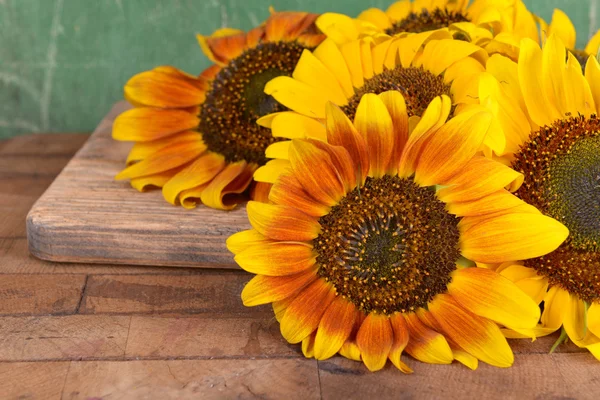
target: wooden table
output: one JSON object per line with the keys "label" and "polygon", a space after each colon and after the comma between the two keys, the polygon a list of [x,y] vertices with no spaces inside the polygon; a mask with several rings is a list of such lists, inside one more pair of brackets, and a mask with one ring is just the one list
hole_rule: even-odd
{"label": "wooden table", "polygon": [[406,361],[416,372],[412,375],[403,375],[389,365],[374,375],[358,363],[338,357],[322,362],[304,359],[298,346],[288,345],[281,337],[270,307],[244,308],[238,296],[249,275],[241,271],[72,264],[55,264],[38,260],[28,254],[24,219],[29,209],[86,139],[87,135],[65,134],[16,137],[0,144],[0,399],[115,399],[248,398],[323,399],[354,398],[502,398],[529,399],[568,398],[597,399],[600,388],[600,363],[587,353],[571,345],[562,345],[554,355],[545,354],[556,336],[540,339],[533,344],[522,341],[511,342],[516,355],[514,367],[504,370],[482,364],[474,373],[459,364],[448,366],[425,365],[406,357]]}

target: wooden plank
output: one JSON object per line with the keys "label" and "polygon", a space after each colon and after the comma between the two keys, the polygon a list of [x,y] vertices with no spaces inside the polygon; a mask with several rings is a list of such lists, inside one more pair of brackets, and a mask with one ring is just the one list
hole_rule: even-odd
{"label": "wooden plank", "polygon": [[47,133],[42,135],[40,134],[17,136],[2,142],[2,146],[0,149],[0,154],[17,156],[21,155],[25,156],[48,157],[58,157],[71,158],[89,138],[89,134],[79,134]]}
{"label": "wooden plank", "polygon": [[222,360],[129,361],[123,362],[72,362],[69,371],[63,394],[64,399],[139,399],[143,398],[162,399],[225,399],[236,398],[247,399],[252,398],[275,399],[319,399],[319,385],[316,362],[312,360],[285,359],[269,360]]}
{"label": "wooden plank", "polygon": [[131,316],[84,316],[77,315],[58,317],[0,317],[0,361],[76,360],[90,358],[97,358],[120,357],[124,356]]}
{"label": "wooden plank", "polygon": [[216,272],[206,271],[201,274],[188,276],[136,275],[115,275],[91,276],[88,281],[85,295],[80,309],[81,313],[197,313],[241,313],[248,314],[268,312],[272,313],[268,306],[248,308],[243,306],[240,296],[241,291],[244,285],[250,278],[249,274],[236,272]]}
{"label": "wooden plank", "polygon": [[117,115],[128,107],[124,102],[118,104],[102,122],[88,141],[34,206],[27,217],[27,228],[30,250],[35,256],[50,261],[196,267],[238,268],[233,261],[233,256],[226,250],[225,241],[228,236],[249,226],[243,206],[231,212],[216,211],[202,206],[192,211],[170,205],[164,201],[160,192],[138,193],[125,182],[116,182],[112,179],[123,168],[130,144],[114,142],[111,138],[112,122]]}
{"label": "wooden plank", "polygon": [[57,362],[29,363],[26,362],[22,363],[0,363],[0,391],[2,399],[39,399],[50,400],[61,399],[62,392],[69,367],[69,362]]}
{"label": "wooden plank", "polygon": [[241,357],[245,358],[254,357],[302,357],[299,346],[289,345],[282,337],[279,330],[279,325],[273,317],[265,315],[253,317],[194,316],[190,317],[154,317],[132,316],[126,352],[126,357],[151,357],[166,358],[189,357]]}
{"label": "wooden plank", "polygon": [[86,279],[85,275],[33,275],[7,274],[0,278],[0,315],[17,315],[64,314],[74,313],[79,304]]}
{"label": "wooden plank", "polygon": [[[338,357],[325,361],[319,362],[319,372],[323,399],[407,398],[414,399],[452,399],[473,396],[479,399],[532,399],[565,398],[590,399],[597,398],[600,382],[597,377],[600,372],[600,364],[589,354],[556,354],[552,355],[531,354],[527,355],[517,355],[513,367],[506,369],[497,368],[481,363],[476,371],[472,371],[457,363],[450,365],[435,365],[420,363],[406,356],[405,362],[416,371],[411,375],[404,375],[393,366],[387,365],[385,369],[375,374],[371,373],[359,363]],[[575,371],[568,370],[575,366]]]}
{"label": "wooden plank", "polygon": [[8,237],[0,240],[0,274],[56,274],[117,274],[121,275],[142,274],[151,274],[190,275],[196,273],[197,269],[169,267],[150,267],[134,266],[112,265],[88,264],[73,264],[57,263],[40,260],[29,254],[27,239],[24,237]]}

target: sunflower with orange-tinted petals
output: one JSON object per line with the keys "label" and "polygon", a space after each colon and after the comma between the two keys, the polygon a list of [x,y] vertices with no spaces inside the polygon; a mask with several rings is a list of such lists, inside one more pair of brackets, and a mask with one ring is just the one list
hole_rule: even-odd
{"label": "sunflower with orange-tinted petals", "polygon": [[294,139],[289,149],[289,166],[277,179],[270,193],[270,203],[249,202],[247,209],[252,229],[232,235],[226,242],[240,267],[256,275],[246,286],[241,294],[245,306],[272,303],[283,336],[289,343],[301,343],[305,356],[324,360],[338,353],[353,360],[361,360],[372,372],[383,368],[388,359],[403,372],[413,372],[400,358],[404,351],[422,362],[448,364],[455,359],[474,370],[480,360],[500,368],[512,365],[514,356],[498,325],[525,333],[537,323],[540,311],[534,302],[507,279],[493,271],[459,266],[463,257],[478,262],[495,262],[540,256],[556,248],[568,235],[565,227],[517,199],[504,188],[518,186],[523,176],[505,166],[476,154],[490,127],[491,114],[477,110],[465,112],[446,122],[451,110],[448,96],[435,97],[411,132],[407,102],[397,90],[379,94],[365,94],[357,105],[353,123],[339,106],[328,103],[325,119],[327,142],[310,139]]}
{"label": "sunflower with orange-tinted petals", "polygon": [[440,29],[448,30],[454,38],[474,43],[484,48],[491,54],[500,53],[514,57],[518,57],[518,41],[525,37],[538,40],[539,35],[535,16],[528,10],[521,0],[476,0],[470,4],[468,0],[402,0],[394,3],[385,11],[375,8],[366,9],[355,20],[343,14],[326,13],[318,18],[317,25],[328,37],[341,44],[363,37],[374,37],[399,35],[403,36],[418,33],[434,32]]}
{"label": "sunflower with orange-tinted petals", "polygon": [[600,45],[600,30],[597,31],[589,40],[584,49],[576,49],[577,35],[576,30],[572,22],[565,12],[559,9],[555,9],[550,24],[547,24],[543,19],[539,18],[540,28],[542,37],[547,37],[553,34],[560,38],[567,48],[577,59],[584,68],[586,64],[589,56],[597,56]]}
{"label": "sunflower with orange-tinted petals", "polygon": [[[187,74],[172,67],[160,67],[136,75],[125,85],[125,97],[137,107],[116,118],[113,129],[113,139],[135,142],[127,160],[128,167],[119,173],[115,179],[130,179],[133,187],[141,191],[151,187],[160,187],[166,200],[172,204],[192,208],[200,201],[207,206],[220,209],[232,209],[251,184],[253,172],[267,161],[264,154],[266,147],[277,141],[268,129],[256,125],[256,120],[264,115],[283,110],[279,104],[263,92],[264,84],[274,77],[290,75],[304,50],[316,47],[325,38],[313,24],[318,15],[300,12],[274,12],[264,24],[246,33],[231,29],[221,29],[209,37],[198,36],[202,49],[215,64],[197,77]],[[266,188],[254,187],[252,193],[260,198],[265,196]]]}
{"label": "sunflower with orange-tinted petals", "polygon": [[[478,77],[484,70],[489,55],[478,46],[462,41],[453,40],[448,31],[440,30],[435,33],[418,34],[401,38],[391,38],[378,42],[368,39],[359,39],[340,45],[328,38],[312,52],[304,51],[291,77],[278,77],[267,83],[264,91],[290,110],[271,114],[258,120],[259,124],[271,129],[273,136],[281,139],[308,138],[327,140],[324,123],[326,104],[331,102],[339,106],[351,121],[355,118],[357,107],[363,95],[370,93],[377,94],[394,89],[404,95],[410,124],[414,125],[422,118],[431,101],[438,96],[445,95],[449,97],[453,115],[458,115],[478,102]],[[283,140],[269,146],[266,150],[266,157],[274,159],[255,172],[255,179],[262,182],[273,182],[287,163],[290,140]],[[497,135],[494,131],[485,136],[483,151],[504,152],[504,134]]]}
{"label": "sunflower with orange-tinted petals", "polygon": [[[586,348],[600,361],[600,179],[600,65],[596,57],[590,56],[583,71],[576,56],[568,50],[558,35],[551,34],[542,48],[528,39],[521,42],[521,53],[518,63],[499,57],[490,57],[486,73],[481,77],[480,101],[494,113],[507,138],[507,152],[503,157],[505,162],[524,175],[524,183],[515,194],[545,214],[562,222],[571,231],[568,239],[556,250],[541,257],[499,265],[486,265],[512,280],[537,302],[544,305],[540,325],[533,333],[540,335],[562,330],[557,346],[567,338],[580,347]],[[512,336],[519,336],[513,332],[506,332]]]}

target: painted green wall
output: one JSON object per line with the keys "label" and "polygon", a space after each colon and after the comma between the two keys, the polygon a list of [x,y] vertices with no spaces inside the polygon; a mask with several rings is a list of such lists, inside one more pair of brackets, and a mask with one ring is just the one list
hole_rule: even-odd
{"label": "painted green wall", "polygon": [[[195,33],[208,34],[220,27],[227,26],[247,29],[259,23],[268,16],[268,6],[272,5],[278,10],[305,10],[318,13],[333,11],[356,15],[363,9],[372,6],[386,8],[393,0],[119,0],[0,0],[0,138],[35,132],[91,132],[115,101],[122,99],[122,86],[134,73],[163,64],[170,64],[192,73],[198,73],[209,65],[197,44]],[[549,19],[553,8],[561,7],[571,16],[578,28],[580,45],[586,41],[590,31],[598,28],[595,17],[600,0],[525,0],[528,7]]]}

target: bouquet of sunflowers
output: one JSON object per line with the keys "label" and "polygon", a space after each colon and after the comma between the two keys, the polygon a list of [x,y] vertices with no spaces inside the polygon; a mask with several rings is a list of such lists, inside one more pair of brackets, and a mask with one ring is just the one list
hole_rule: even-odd
{"label": "bouquet of sunflowers", "polygon": [[226,242],[238,265],[255,276],[240,294],[247,307],[271,303],[285,340],[301,344],[305,356],[323,360],[338,354],[364,363],[371,372],[383,368],[388,359],[403,373],[413,372],[402,360],[403,352],[425,363],[448,364],[456,360],[474,370],[480,361],[499,367],[511,367],[514,357],[506,338],[535,338],[561,330],[556,346],[568,339],[600,359],[600,119],[600,67],[597,57],[600,35],[594,36],[584,50],[575,48],[576,31],[566,14],[556,9],[549,25],[517,0],[401,0],[384,11],[371,7],[355,18],[335,13],[272,12],[266,22],[247,32],[223,28],[208,36],[198,36],[201,48],[214,64],[197,77],[166,65],[136,75],[125,85],[125,96],[135,107],[115,120],[113,137],[135,143],[119,179],[128,179],[137,190],[159,186],[167,202],[189,208],[199,205],[227,211],[249,198],[247,213],[252,229],[233,234]]}

